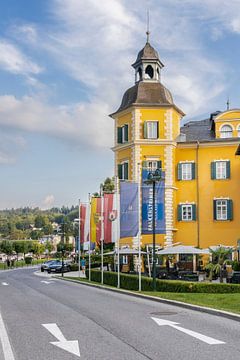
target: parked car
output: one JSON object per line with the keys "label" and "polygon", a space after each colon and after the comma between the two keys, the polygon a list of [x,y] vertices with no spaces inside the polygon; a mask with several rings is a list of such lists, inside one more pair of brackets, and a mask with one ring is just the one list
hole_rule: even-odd
{"label": "parked car", "polygon": [[[47,269],[46,269],[48,273],[54,272],[58,273],[56,272],[62,272],[62,261],[58,260],[55,261],[49,264]],[[63,264],[63,272],[67,272],[71,271],[71,269],[70,264],[64,261]]]}
{"label": "parked car", "polygon": [[49,260],[41,264],[41,272],[43,272],[48,269],[49,265],[57,260]]}
{"label": "parked car", "polygon": [[240,284],[240,271],[234,271],[231,279],[231,283],[236,284]]}

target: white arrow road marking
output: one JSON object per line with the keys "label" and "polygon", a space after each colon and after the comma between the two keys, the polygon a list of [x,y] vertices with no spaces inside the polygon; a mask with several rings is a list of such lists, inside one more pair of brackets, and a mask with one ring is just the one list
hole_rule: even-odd
{"label": "white arrow road marking", "polygon": [[8,286],[9,284],[5,282],[2,282],[3,287],[4,286]]}
{"label": "white arrow road marking", "polygon": [[15,360],[11,346],[6,329],[2,318],[1,313],[0,314],[0,338],[2,346],[4,357],[5,360]]}
{"label": "white arrow road marking", "polygon": [[156,318],[152,317],[152,321],[153,319],[159,326],[163,326],[167,325],[176,329],[195,338],[204,342],[210,345],[226,344],[225,343],[225,342],[209,337],[194,331],[183,328],[179,326],[178,327],[179,323],[174,322],[167,320]]}
{"label": "white arrow road marking", "polygon": [[48,281],[42,280],[41,283],[50,284],[54,282],[52,281]]}
{"label": "white arrow road marking", "polygon": [[72,341],[67,341],[66,339],[57,325],[58,324],[52,323],[50,324],[42,324],[42,326],[46,328],[51,334],[59,340],[60,341],[54,342],[49,342],[52,344],[60,348],[77,356],[80,357],[80,352],[79,347],[78,340]]}

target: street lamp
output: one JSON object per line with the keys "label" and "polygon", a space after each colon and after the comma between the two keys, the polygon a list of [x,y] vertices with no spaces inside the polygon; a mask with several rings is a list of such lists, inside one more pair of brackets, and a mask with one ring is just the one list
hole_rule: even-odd
{"label": "street lamp", "polygon": [[152,225],[153,245],[153,271],[152,275],[153,281],[153,291],[156,291],[156,233],[155,206],[155,197],[156,183],[162,180],[162,173],[161,169],[157,169],[153,172],[149,172],[148,175],[147,179],[143,182],[148,185],[152,185],[153,195],[153,206]]}
{"label": "street lamp", "polygon": [[63,237],[62,244],[60,246],[60,250],[62,253],[62,267],[61,275],[63,278],[64,274],[64,251],[65,247],[64,243],[65,229],[65,225],[64,220],[63,218],[62,227],[62,233]]}

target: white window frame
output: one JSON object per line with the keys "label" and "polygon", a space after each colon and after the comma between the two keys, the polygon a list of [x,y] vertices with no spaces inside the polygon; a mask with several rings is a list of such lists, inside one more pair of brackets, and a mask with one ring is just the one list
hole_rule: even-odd
{"label": "white window frame", "polygon": [[122,264],[124,265],[128,265],[128,255],[123,255],[122,258]]}
{"label": "white window frame", "polygon": [[[220,133],[220,138],[232,138],[233,136],[233,127],[229,124],[225,124],[221,126]],[[229,130],[225,130],[224,131],[224,127],[225,129],[228,128]],[[230,132],[230,128],[231,130]]]}
{"label": "white window frame", "polygon": [[158,121],[146,121],[147,131],[147,139],[158,139]]}
{"label": "white window frame", "polygon": [[181,163],[182,180],[192,180],[192,163],[188,162],[184,163]]}
{"label": "white window frame", "polygon": [[126,175],[129,175],[129,167],[129,161],[124,161],[119,164],[122,166],[122,179],[119,180],[127,180],[129,179],[129,176],[128,177],[127,179],[125,178],[124,165],[126,163],[128,163],[128,174]]}
{"label": "white window frame", "polygon": [[193,219],[193,209],[192,204],[181,204],[181,215],[182,221],[192,221]]}
{"label": "white window frame", "polygon": [[215,161],[216,167],[216,179],[226,179],[227,177],[227,162],[225,161]]}
{"label": "white window frame", "polygon": [[[127,140],[126,139],[126,133],[125,129],[126,131],[125,125],[127,125],[129,124],[125,124],[124,126],[121,127],[122,133],[122,143],[125,143],[129,141]],[[128,127],[129,129],[129,126]]]}
{"label": "white window frame", "polygon": [[228,218],[228,200],[226,199],[216,199],[216,220],[227,220]]}
{"label": "white window frame", "polygon": [[147,160],[147,170],[149,171],[153,171],[157,170],[158,166],[158,162],[160,161],[157,160]]}

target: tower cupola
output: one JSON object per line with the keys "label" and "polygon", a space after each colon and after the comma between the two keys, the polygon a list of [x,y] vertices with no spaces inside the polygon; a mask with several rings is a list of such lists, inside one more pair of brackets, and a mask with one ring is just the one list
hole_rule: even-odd
{"label": "tower cupola", "polygon": [[139,52],[136,60],[132,65],[135,70],[135,81],[136,83],[140,81],[149,82],[160,82],[160,72],[164,65],[160,60],[159,57],[158,52],[152,47],[147,38],[147,41],[143,49]]}

